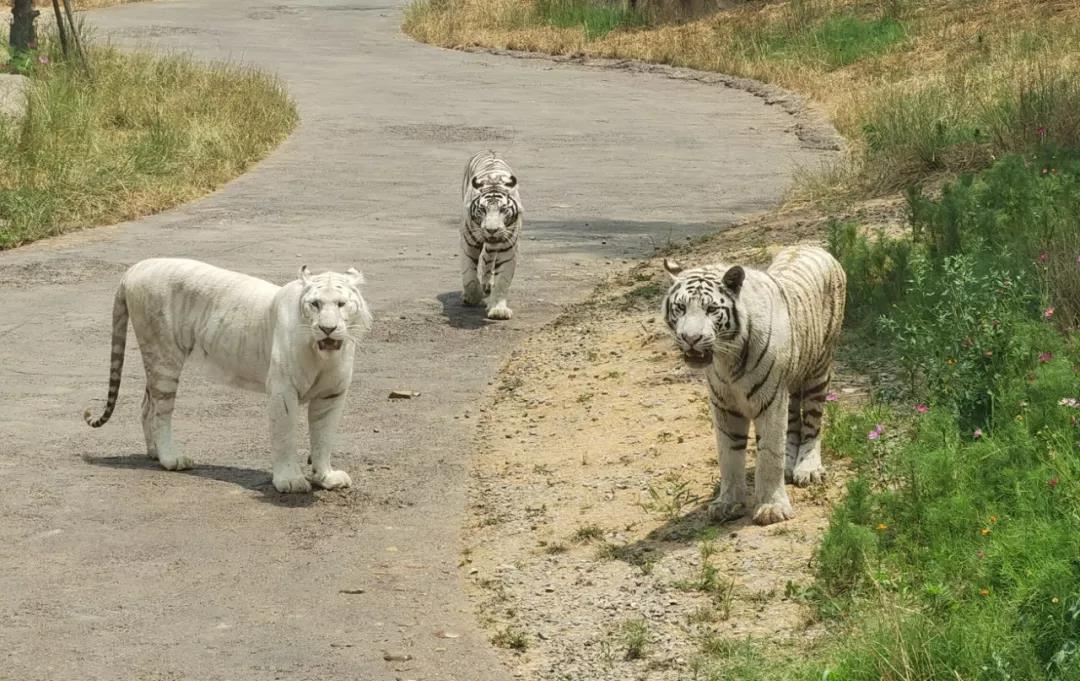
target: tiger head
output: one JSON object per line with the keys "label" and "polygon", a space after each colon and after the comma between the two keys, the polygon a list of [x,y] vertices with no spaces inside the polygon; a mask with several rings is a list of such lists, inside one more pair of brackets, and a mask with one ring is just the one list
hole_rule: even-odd
{"label": "tiger head", "polygon": [[673,260],[665,258],[664,267],[674,281],[662,302],[662,314],[684,356],[686,363],[691,366],[702,367],[711,364],[714,353],[731,356],[740,331],[740,317],[738,307],[738,298],[745,276],[743,268],[739,266],[730,267],[725,271],[704,267],[685,270]]}
{"label": "tiger head", "polygon": [[300,309],[303,329],[309,332],[312,345],[319,355],[325,357],[341,349],[346,341],[354,341],[370,329],[372,317],[368,307],[360,292],[360,287],[364,282],[364,276],[354,268],[349,268],[344,274],[331,272],[311,276],[306,264],[300,268],[299,277],[302,287],[300,295]]}
{"label": "tiger head", "polygon": [[475,194],[469,206],[469,215],[472,222],[481,227],[485,241],[506,241],[520,213],[520,202],[517,195],[517,178],[512,174],[501,172],[494,172],[472,177],[471,184]]}

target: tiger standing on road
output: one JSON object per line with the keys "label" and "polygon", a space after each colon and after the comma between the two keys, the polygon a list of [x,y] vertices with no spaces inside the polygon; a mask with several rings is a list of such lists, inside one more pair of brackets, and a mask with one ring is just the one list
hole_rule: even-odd
{"label": "tiger standing on road", "polygon": [[786,479],[802,486],[823,480],[820,433],[823,409],[844,314],[847,278],[840,264],[825,250],[808,245],[781,249],[765,272],[737,266],[715,265],[685,270],[667,258],[663,264],[675,281],[662,302],[662,313],[689,365],[706,368],[721,475],[720,493],[709,505],[709,515],[717,521],[743,516],[748,510],[745,463],[749,424],[753,421],[758,440],[753,520],[763,526],[794,517],[784,483]]}
{"label": "tiger standing on road", "polygon": [[487,151],[475,154],[466,165],[462,187],[464,218],[461,233],[462,258],[463,302],[467,305],[478,305],[487,298],[487,319],[508,320],[513,316],[506,299],[516,268],[517,245],[523,222],[521,201],[518,188],[518,180],[507,163],[493,152]]}

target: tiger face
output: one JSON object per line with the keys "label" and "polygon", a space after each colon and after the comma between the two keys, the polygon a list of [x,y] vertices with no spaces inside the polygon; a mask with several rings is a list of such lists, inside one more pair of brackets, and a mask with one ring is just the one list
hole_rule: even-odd
{"label": "tiger face", "polygon": [[303,329],[310,333],[310,341],[319,356],[326,357],[342,349],[345,341],[353,339],[371,327],[372,317],[359,289],[364,280],[363,275],[352,267],[343,275],[330,272],[312,276],[305,265],[300,268],[300,279],[303,286],[300,297],[300,312]]}
{"label": "tiger face", "polygon": [[665,259],[664,265],[674,282],[662,302],[661,312],[688,365],[699,368],[711,365],[714,353],[731,354],[730,348],[740,332],[740,319],[737,306],[738,297],[745,275],[744,269],[736,265],[723,273],[705,268],[685,270],[673,260]]}
{"label": "tiger face", "polygon": [[471,182],[473,188],[477,193],[471,202],[469,212],[471,221],[482,228],[484,240],[491,242],[506,241],[510,235],[510,230],[517,220],[520,211],[517,200],[512,196],[517,185],[517,178],[512,174],[496,172],[473,178]]}

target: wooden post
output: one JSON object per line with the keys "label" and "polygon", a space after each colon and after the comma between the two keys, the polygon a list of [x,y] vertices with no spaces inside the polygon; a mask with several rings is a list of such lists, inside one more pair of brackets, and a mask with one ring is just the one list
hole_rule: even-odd
{"label": "wooden post", "polygon": [[64,17],[60,7],[59,0],[52,0],[55,18],[63,53],[66,59],[69,55],[69,47],[67,33],[65,26]]}
{"label": "wooden post", "polygon": [[12,0],[12,18],[10,29],[9,41],[13,53],[29,51],[36,38],[34,20],[40,13],[33,8],[33,0]]}
{"label": "wooden post", "polygon": [[75,21],[69,0],[63,0],[63,4],[68,21],[69,27],[71,31],[73,43],[87,74],[90,75],[91,71],[90,66],[85,53],[82,47],[79,35],[79,31]]}

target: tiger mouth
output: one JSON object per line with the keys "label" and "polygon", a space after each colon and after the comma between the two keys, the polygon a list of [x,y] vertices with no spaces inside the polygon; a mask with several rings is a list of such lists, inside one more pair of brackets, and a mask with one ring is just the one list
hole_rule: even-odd
{"label": "tiger mouth", "polygon": [[700,351],[691,350],[683,352],[683,356],[684,362],[689,366],[693,368],[703,368],[709,366],[712,362],[712,350]]}
{"label": "tiger mouth", "polygon": [[340,350],[343,344],[342,340],[330,338],[325,338],[318,341],[317,346],[321,351],[333,351]]}

